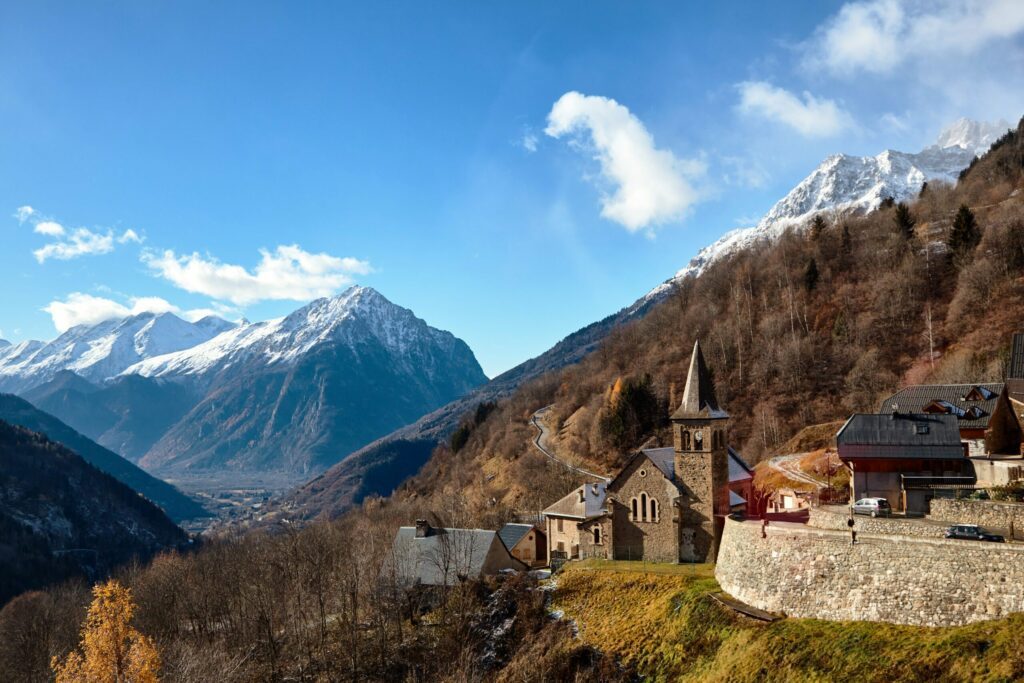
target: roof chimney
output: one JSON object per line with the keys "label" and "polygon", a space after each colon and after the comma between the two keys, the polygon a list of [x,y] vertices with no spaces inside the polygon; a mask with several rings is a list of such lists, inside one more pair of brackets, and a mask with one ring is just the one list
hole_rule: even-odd
{"label": "roof chimney", "polygon": [[415,523],[416,527],[416,531],[415,536],[418,538],[428,537],[431,528],[429,522],[425,519],[418,519]]}

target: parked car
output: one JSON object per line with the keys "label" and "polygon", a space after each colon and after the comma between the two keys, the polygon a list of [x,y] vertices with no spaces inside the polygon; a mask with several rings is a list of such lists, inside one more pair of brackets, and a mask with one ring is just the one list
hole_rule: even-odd
{"label": "parked car", "polygon": [[1003,536],[986,532],[983,528],[977,525],[967,524],[960,524],[949,527],[945,533],[945,537],[950,539],[975,540],[993,542],[1006,542]]}
{"label": "parked car", "polygon": [[855,502],[851,507],[853,514],[857,514],[870,515],[871,517],[886,516],[891,516],[892,510],[888,501],[884,498],[863,498]]}

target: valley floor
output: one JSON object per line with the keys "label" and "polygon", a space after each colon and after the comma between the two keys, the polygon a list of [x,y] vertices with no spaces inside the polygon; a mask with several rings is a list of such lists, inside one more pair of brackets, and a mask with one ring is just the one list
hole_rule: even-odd
{"label": "valley floor", "polygon": [[1024,626],[1024,614],[956,628],[923,628],[867,622],[830,622],[807,619],[785,619],[769,624],[738,615],[710,598],[718,590],[711,565],[654,565],[635,562],[587,561],[568,565],[557,578],[551,608],[574,621],[581,641],[630,666],[649,680],[740,681],[921,681],[1006,681],[1024,678],[1024,645],[1018,635]]}

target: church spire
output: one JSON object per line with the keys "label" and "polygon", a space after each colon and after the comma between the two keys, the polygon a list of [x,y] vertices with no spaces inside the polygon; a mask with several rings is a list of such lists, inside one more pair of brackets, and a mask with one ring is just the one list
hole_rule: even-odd
{"label": "church spire", "polygon": [[681,404],[672,416],[673,419],[679,419],[703,417],[727,417],[726,413],[719,408],[712,379],[700,347],[699,341],[695,341],[688,374]]}

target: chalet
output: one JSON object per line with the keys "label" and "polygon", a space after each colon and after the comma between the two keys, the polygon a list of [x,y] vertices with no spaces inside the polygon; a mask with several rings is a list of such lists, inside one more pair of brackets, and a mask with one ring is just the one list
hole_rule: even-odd
{"label": "chalet", "polygon": [[507,523],[498,531],[498,535],[513,557],[530,566],[543,566],[547,564],[547,536],[544,531],[532,524]]}
{"label": "chalet", "polygon": [[887,414],[856,414],[850,417],[836,435],[839,460],[851,470],[852,500],[868,497],[882,497],[887,499],[895,510],[914,514],[927,512],[929,499],[937,496],[950,495],[958,488],[973,488],[976,480],[971,463],[967,456],[967,447],[961,440],[958,416],[950,414],[891,412]]}
{"label": "chalet", "polygon": [[496,531],[478,529],[434,528],[425,520],[417,520],[415,527],[400,527],[396,535],[393,546],[395,573],[401,583],[408,585],[437,586],[454,585],[462,581],[477,579],[506,569],[527,570],[526,564],[512,556]]}
{"label": "chalet", "polygon": [[879,413],[942,414],[955,416],[962,441],[968,445],[968,454],[972,456],[995,455],[1019,455],[1021,450],[1021,426],[1010,402],[1006,383],[984,383],[977,384],[916,385],[907,387],[883,400]]}
{"label": "chalet", "polygon": [[673,447],[642,449],[632,457],[614,479],[606,484],[586,484],[545,510],[553,558],[563,551],[570,557],[597,557],[668,562],[714,561],[725,516],[736,510],[742,510],[750,499],[753,477],[750,469],[735,450],[728,446],[729,415],[719,407],[710,375],[699,344],[695,342],[682,402],[671,418],[673,425]]}

